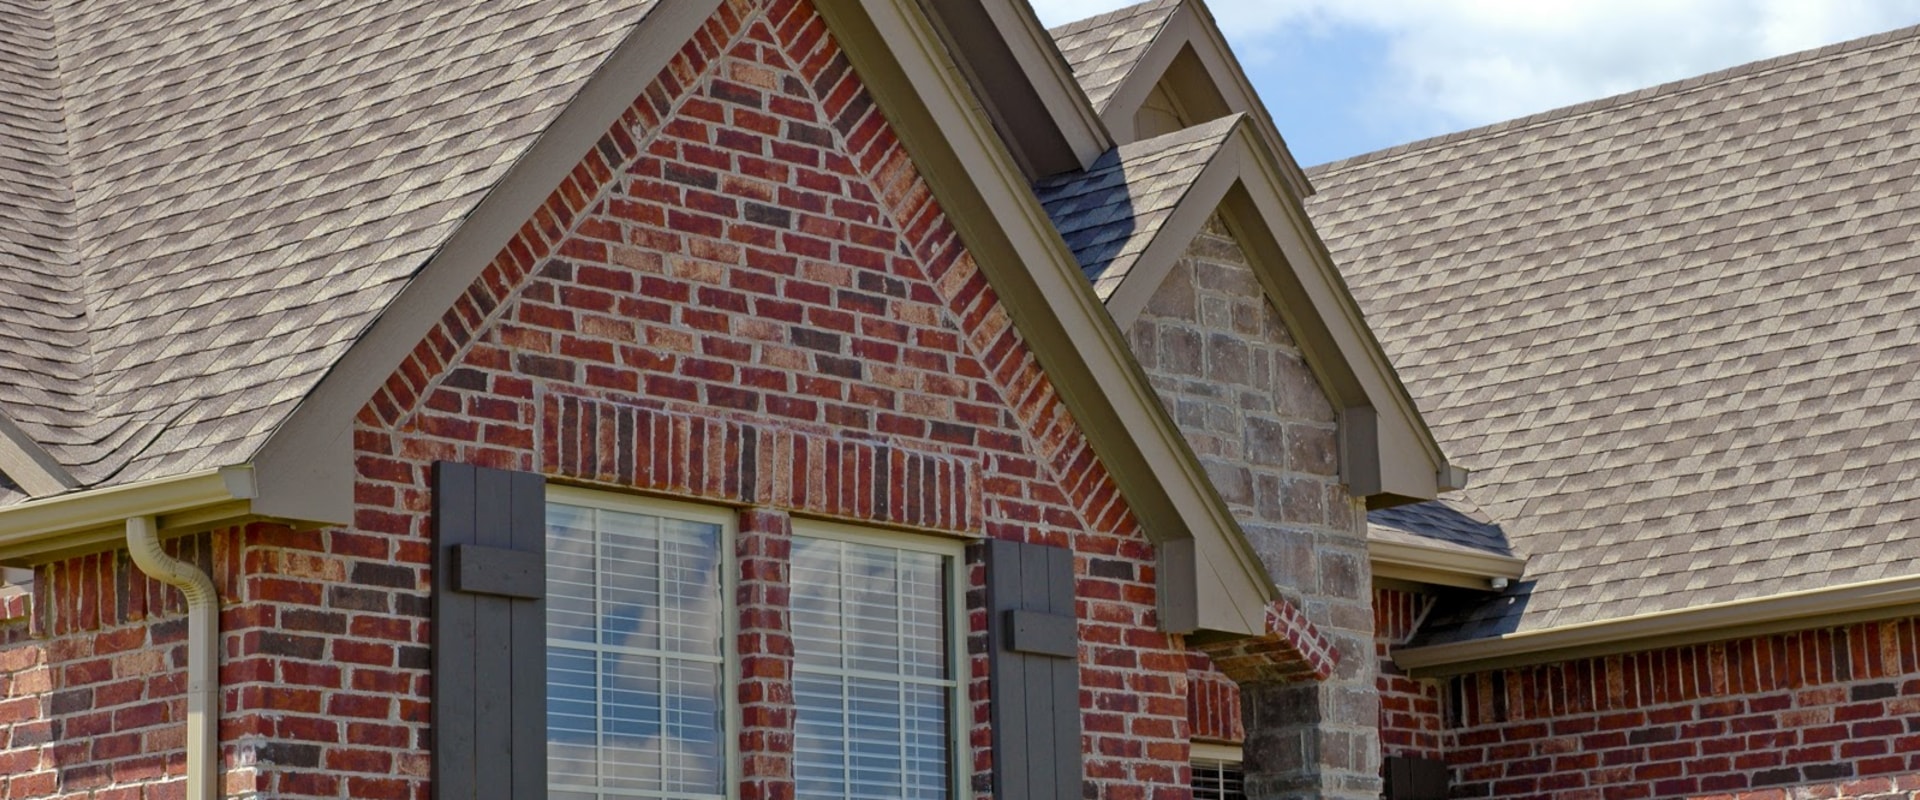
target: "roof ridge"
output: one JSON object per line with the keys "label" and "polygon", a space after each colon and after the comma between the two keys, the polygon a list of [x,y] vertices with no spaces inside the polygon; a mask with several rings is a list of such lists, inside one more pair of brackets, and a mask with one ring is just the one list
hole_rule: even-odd
{"label": "roof ridge", "polygon": [[1170,5],[1177,5],[1184,0],[1146,0],[1130,5],[1047,29],[1047,33],[1056,40],[1063,36],[1075,34],[1112,24],[1120,20],[1132,17]]}
{"label": "roof ridge", "polygon": [[1790,67],[1821,60],[1840,54],[1875,50],[1899,41],[1920,37],[1920,25],[1913,25],[1805,50],[1784,54],[1698,75],[1451,133],[1431,137],[1326,163],[1306,170],[1310,177],[1316,178],[1363,165],[1373,164],[1471,139],[1563,121],[1603,111],[1624,108],[1653,99],[1692,92]]}

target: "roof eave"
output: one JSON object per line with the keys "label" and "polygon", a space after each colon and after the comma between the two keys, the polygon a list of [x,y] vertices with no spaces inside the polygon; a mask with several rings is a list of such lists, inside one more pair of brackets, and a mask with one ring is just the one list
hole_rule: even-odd
{"label": "roof eave", "polygon": [[116,546],[125,536],[124,520],[140,516],[156,516],[162,533],[188,532],[260,518],[253,505],[258,496],[251,467],[235,466],[33,500],[0,508],[0,564],[29,565]]}
{"label": "roof eave", "polygon": [[1631,616],[1434,645],[1396,649],[1392,654],[1393,661],[1416,677],[1442,676],[1699,643],[1920,614],[1920,574]]}
{"label": "roof eave", "polygon": [[1389,540],[1370,536],[1367,545],[1373,576],[1425,584],[1489,591],[1497,581],[1518,581],[1524,574],[1526,559],[1518,557],[1472,550],[1468,548],[1410,541]]}

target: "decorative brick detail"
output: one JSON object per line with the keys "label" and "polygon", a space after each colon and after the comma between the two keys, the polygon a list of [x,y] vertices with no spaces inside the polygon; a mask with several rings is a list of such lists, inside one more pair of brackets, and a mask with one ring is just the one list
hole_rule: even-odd
{"label": "decorative brick detail", "polygon": [[1471,674],[1448,680],[1450,724],[1443,738],[1447,761],[1454,765],[1458,797],[1499,797],[1542,794],[1570,797],[1628,796],[1849,797],[1914,791],[1920,767],[1920,727],[1920,619],[1907,618]]}
{"label": "decorative brick detail", "polygon": [[957,532],[977,531],[981,523],[979,463],[943,454],[916,451],[900,443],[835,438],[831,432],[680,414],[649,407],[644,399],[615,400],[548,394],[541,405],[542,467],[547,473],[600,483],[854,519]]}
{"label": "decorative brick detail", "polygon": [[1385,756],[1409,756],[1438,759],[1444,757],[1440,744],[1442,721],[1440,715],[1440,681],[1412,678],[1393,661],[1392,649],[1410,641],[1433,609],[1434,599],[1431,595],[1394,589],[1374,589],[1373,594],[1374,643],[1380,663],[1380,676],[1375,684],[1380,689],[1380,755]]}
{"label": "decorative brick detail", "polygon": [[1198,646],[1212,661],[1220,672],[1236,683],[1286,683],[1323,680],[1333,674],[1338,655],[1298,607],[1283,599],[1275,602],[1267,610],[1267,635]]}
{"label": "decorative brick detail", "polygon": [[1215,667],[1212,661],[1201,652],[1191,652],[1188,656],[1189,704],[1189,728],[1192,739],[1239,744],[1245,737],[1238,685]]}

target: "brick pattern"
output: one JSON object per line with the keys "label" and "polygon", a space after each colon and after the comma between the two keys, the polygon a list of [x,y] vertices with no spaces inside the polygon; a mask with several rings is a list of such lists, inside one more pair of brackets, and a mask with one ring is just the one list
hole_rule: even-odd
{"label": "brick pattern", "polygon": [[1284,703],[1312,702],[1312,713],[1248,713],[1286,728],[1248,739],[1248,768],[1256,771],[1284,762],[1287,775],[1258,779],[1276,791],[1320,792],[1326,796],[1372,798],[1379,793],[1370,580],[1361,507],[1339,481],[1337,417],[1285,324],[1268,301],[1245,253],[1219,218],[1212,219],[1158,288],[1128,332],[1129,344],[1287,600],[1269,615],[1273,637],[1208,649],[1235,680],[1277,683],[1319,680],[1315,691],[1262,692],[1256,696]]}
{"label": "brick pattern", "polygon": [[790,595],[791,521],[784,513],[759,510],[741,514],[736,545],[739,574],[737,587],[738,623],[736,645],[740,660],[740,684],[736,690],[742,724],[739,739],[741,758],[740,795],[743,800],[786,800],[792,797],[796,715],[792,684],[795,650],[790,633]]}
{"label": "brick pattern", "polygon": [[883,441],[843,440],[820,433],[741,420],[719,420],[649,408],[643,398],[603,399],[547,394],[541,405],[541,430],[555,432],[543,442],[542,468],[546,473],[617,487],[641,488],[669,494],[727,500],[857,520],[964,533],[978,529],[981,517],[979,461]]}
{"label": "brick pattern", "polygon": [[[808,3],[728,3],[637,101],[393,376],[358,419],[363,501],[354,531],[388,539],[394,563],[424,587],[427,465],[442,458],[512,469],[554,468],[576,480],[734,505],[756,505],[748,516],[789,509],[1073,547],[1083,637],[1082,682],[1090,790],[1115,797],[1147,797],[1185,790],[1186,658],[1176,638],[1155,632],[1152,548],[905,153]],[[750,796],[787,796],[779,677],[768,677],[753,703],[759,726],[742,739]],[[952,498],[916,507],[869,500],[839,476],[846,454],[885,456],[908,487],[931,480]],[[622,418],[666,428],[699,457],[661,471],[618,463],[637,441],[619,438]],[[984,797],[990,777],[983,655],[970,666],[972,781]],[[807,457],[755,461],[716,471],[706,467],[750,434],[764,455],[804,448]],[[755,602],[770,602],[777,590],[776,547],[741,565],[764,579]],[[567,421],[568,405],[614,423],[587,440]],[[753,663],[778,676],[777,637],[759,643]],[[754,623],[776,629],[777,613]],[[318,741],[323,756],[342,745]]]}
{"label": "brick pattern", "polygon": [[1405,590],[1376,588],[1373,593],[1379,676],[1376,683],[1380,698],[1379,734],[1382,755],[1442,758],[1441,740],[1443,725],[1440,681],[1411,678],[1394,663],[1390,656],[1391,648],[1408,643],[1436,602],[1431,595]]}
{"label": "brick pattern", "polygon": [[1460,797],[1540,796],[1629,798],[1685,795],[1777,797],[1834,797],[1913,792],[1920,762],[1920,619],[1905,618],[1466,675],[1448,681],[1450,722],[1443,741]]}
{"label": "brick pattern", "polygon": [[1200,652],[1189,653],[1189,730],[1193,739],[1232,744],[1241,743],[1245,737],[1238,685],[1215,667],[1211,658]]}

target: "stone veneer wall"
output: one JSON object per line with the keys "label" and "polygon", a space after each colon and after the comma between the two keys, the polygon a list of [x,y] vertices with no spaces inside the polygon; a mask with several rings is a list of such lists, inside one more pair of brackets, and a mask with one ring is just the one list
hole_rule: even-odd
{"label": "stone veneer wall", "polygon": [[1167,277],[1127,333],[1135,354],[1284,594],[1301,608],[1339,654],[1334,676],[1323,682],[1259,687],[1247,713],[1263,730],[1247,732],[1251,740],[1273,750],[1263,762],[1282,766],[1283,777],[1262,791],[1331,797],[1377,798],[1380,790],[1373,621],[1362,504],[1347,493],[1339,478],[1336,415],[1275,309],[1267,301],[1244,253],[1216,216]]}

